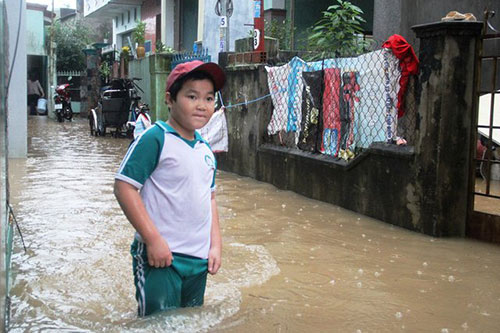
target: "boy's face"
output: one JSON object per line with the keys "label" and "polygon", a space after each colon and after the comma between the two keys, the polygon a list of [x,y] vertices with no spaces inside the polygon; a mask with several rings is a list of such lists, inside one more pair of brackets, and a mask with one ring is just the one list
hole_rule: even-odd
{"label": "boy's face", "polygon": [[199,80],[187,80],[179,91],[175,102],[171,97],[170,93],[166,91],[166,101],[170,109],[170,116],[180,131],[185,132],[179,134],[191,134],[197,129],[201,128],[209,121],[213,114],[215,109],[215,93],[213,85],[211,81],[207,79]]}

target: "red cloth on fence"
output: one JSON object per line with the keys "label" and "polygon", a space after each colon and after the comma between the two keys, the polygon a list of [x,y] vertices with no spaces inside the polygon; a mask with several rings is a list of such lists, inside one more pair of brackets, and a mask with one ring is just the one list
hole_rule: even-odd
{"label": "red cloth on fence", "polygon": [[398,101],[397,106],[398,114],[398,118],[404,115],[404,97],[409,80],[409,76],[417,74],[419,62],[411,45],[400,35],[394,34],[388,38],[388,39],[382,46],[382,47],[391,49],[393,53],[400,61],[400,67],[402,71],[402,75],[400,81],[400,89],[398,93]]}
{"label": "red cloth on fence", "polygon": [[324,86],[325,86],[323,94],[323,131],[322,135],[321,152],[325,152],[325,141],[331,148],[326,148],[333,156],[337,156],[339,148],[340,136],[340,106],[341,84],[341,70],[337,68],[326,68],[324,71]]}

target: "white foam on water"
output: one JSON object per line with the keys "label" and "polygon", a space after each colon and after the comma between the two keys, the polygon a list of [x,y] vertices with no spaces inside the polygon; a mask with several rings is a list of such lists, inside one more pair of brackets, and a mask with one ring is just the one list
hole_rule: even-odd
{"label": "white foam on water", "polygon": [[231,243],[226,246],[224,253],[228,259],[223,259],[223,265],[217,275],[208,278],[205,296],[205,303],[202,307],[194,308],[180,309],[134,320],[120,327],[119,331],[140,332],[148,331],[181,332],[205,332],[219,324],[225,319],[230,317],[239,311],[242,298],[240,288],[264,284],[269,279],[280,272],[277,263],[264,246],[260,245],[247,245],[239,243]]}

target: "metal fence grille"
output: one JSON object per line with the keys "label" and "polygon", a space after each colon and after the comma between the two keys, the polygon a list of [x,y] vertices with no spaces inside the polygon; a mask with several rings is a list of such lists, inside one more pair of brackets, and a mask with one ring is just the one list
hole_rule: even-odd
{"label": "metal fence grille", "polygon": [[171,69],[174,69],[178,64],[187,62],[195,60],[199,60],[205,62],[209,62],[211,61],[211,57],[208,53],[208,49],[202,49],[201,51],[197,52],[187,52],[174,54],[173,57],[171,65]]}
{"label": "metal fence grille", "polygon": [[272,142],[290,147],[295,147],[305,151],[324,154],[348,160],[375,142],[381,142],[399,144],[412,143],[415,125],[415,105],[412,98],[407,98],[400,90],[401,71],[399,62],[390,49],[381,49],[355,57],[326,59],[312,62],[306,62],[297,57],[282,66],[266,67],[268,78],[268,84],[273,105],[273,112],[267,130]]}

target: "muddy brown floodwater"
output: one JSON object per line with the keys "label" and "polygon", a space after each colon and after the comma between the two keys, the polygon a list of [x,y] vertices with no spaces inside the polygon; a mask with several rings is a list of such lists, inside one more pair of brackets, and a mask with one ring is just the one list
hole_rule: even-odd
{"label": "muddy brown floodwater", "polygon": [[222,270],[215,276],[209,278],[205,304],[202,308],[184,309],[144,318],[137,318],[129,251],[133,230],[123,215],[112,193],[113,177],[129,143],[128,139],[98,138],[89,136],[87,123],[82,120],[60,124],[43,117],[29,117],[29,155],[26,160],[9,160],[12,203],[28,248],[25,254],[17,234],[12,264],[13,269],[11,332],[55,331],[102,332],[388,332],[396,331],[457,332],[498,332],[500,320],[500,247],[464,239],[438,239],[401,229],[332,205],[308,199],[288,191],[281,191],[270,185],[219,171],[217,195],[224,245]]}

